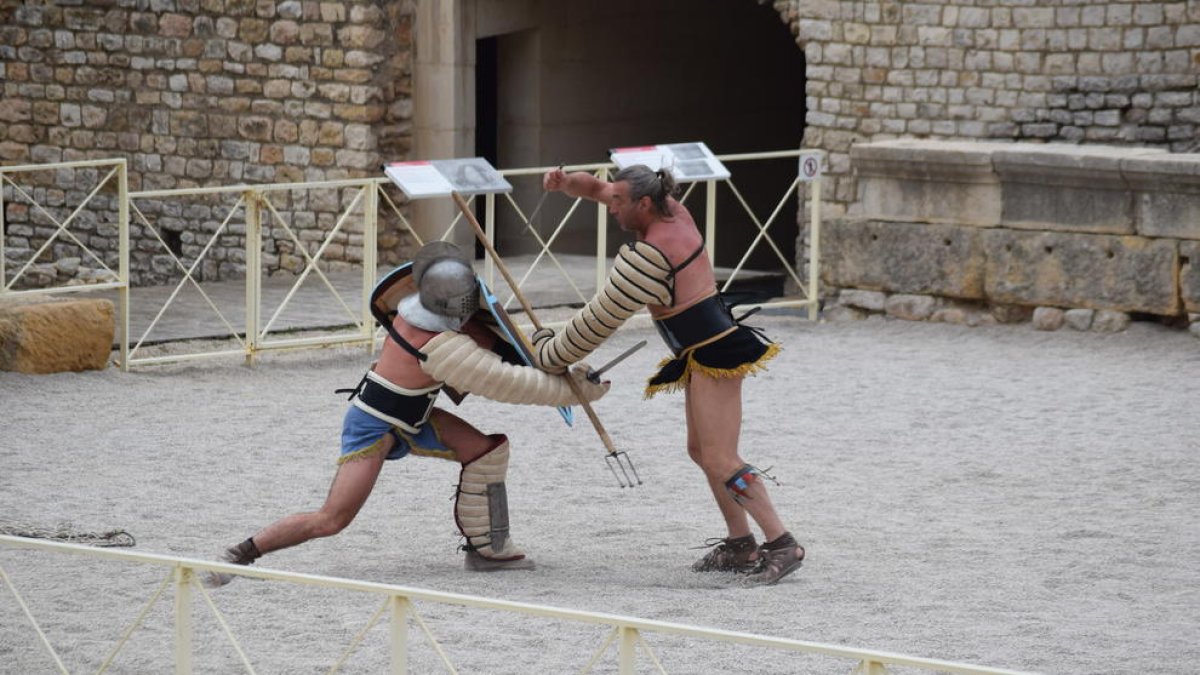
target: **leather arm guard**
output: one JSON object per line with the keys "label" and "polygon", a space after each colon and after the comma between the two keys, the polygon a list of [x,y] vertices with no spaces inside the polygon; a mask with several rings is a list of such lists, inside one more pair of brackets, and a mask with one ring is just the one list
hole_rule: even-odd
{"label": "leather arm guard", "polygon": [[647,304],[669,306],[673,304],[673,270],[667,258],[653,245],[641,241],[622,246],[604,286],[588,303],[575,314],[564,329],[551,337],[548,331],[536,338],[533,352],[537,367],[549,370],[559,370],[586,357],[610,336],[631,316]]}
{"label": "leather arm guard", "polygon": [[420,366],[424,372],[458,391],[474,393],[499,402],[521,404],[555,406],[567,406],[579,403],[565,377],[570,377],[576,381],[586,401],[598,400],[609,388],[608,383],[596,384],[586,379],[587,367],[575,367],[566,376],[543,372],[531,367],[505,363],[497,354],[480,346],[469,336],[454,332],[445,332],[436,336],[424,345],[423,350],[429,357]]}

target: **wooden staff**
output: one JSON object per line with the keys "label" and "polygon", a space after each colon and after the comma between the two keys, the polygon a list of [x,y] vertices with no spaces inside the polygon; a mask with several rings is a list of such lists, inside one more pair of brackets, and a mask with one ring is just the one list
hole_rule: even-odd
{"label": "wooden staff", "polygon": [[[536,330],[541,330],[542,326],[533,311],[531,306],[521,292],[519,286],[494,248],[463,197],[456,191],[451,193],[460,210],[474,229],[477,238],[491,256],[497,267],[517,298]],[[578,384],[568,375],[566,381],[600,437],[609,455],[625,454],[618,453],[611,439],[590,404],[584,398]]]}

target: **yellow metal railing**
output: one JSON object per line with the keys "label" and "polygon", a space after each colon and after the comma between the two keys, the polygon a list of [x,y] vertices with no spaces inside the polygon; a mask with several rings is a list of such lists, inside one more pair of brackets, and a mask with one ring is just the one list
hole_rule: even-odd
{"label": "yellow metal railing", "polygon": [[[123,350],[128,340],[129,238],[128,185],[127,165],[125,159],[107,159],[64,162],[55,164],[0,166],[0,298],[116,289],[118,294],[118,333]],[[61,237],[80,251],[80,257],[98,265],[104,279],[81,285],[48,284],[26,290],[14,288]],[[94,247],[71,231],[72,224],[104,189],[116,193],[116,228],[118,232],[118,257],[116,271]],[[34,228],[34,212],[54,226],[54,230],[16,271],[9,278],[7,242],[15,223],[5,221],[11,204],[24,204],[31,212],[27,227]],[[46,197],[38,198],[39,188],[29,183],[37,181],[38,176],[42,177],[41,184],[53,186],[53,193],[62,193],[61,182],[73,183],[74,189],[88,192],[78,204],[48,205]],[[85,181],[94,171],[96,177],[90,186]]]}
{"label": "yellow metal railing", "polygon": [[[754,239],[721,287],[722,292],[728,291],[738,277],[756,247],[763,244],[771,248],[785,272],[800,291],[800,297],[745,305],[751,308],[796,307],[806,309],[807,317],[817,320],[819,308],[819,260],[821,181],[819,177],[811,183],[810,206],[810,245],[807,258],[808,274],[804,279],[794,261],[788,259],[768,231],[783,213],[793,213],[785,208],[793,195],[797,194],[804,185],[797,176],[778,199],[768,217],[761,221],[732,178],[690,183],[680,200],[686,205],[691,195],[703,186],[705,204],[703,228],[706,247],[711,260],[715,259],[718,237],[716,221],[718,187],[723,184],[727,186],[758,231]],[[535,238],[538,245],[537,256],[518,282],[522,286],[544,258],[554,265],[565,283],[571,287],[578,302],[586,302],[588,296],[577,287],[550,248],[561,234],[584,200],[576,198],[566,213],[553,227],[548,236],[543,237],[533,226],[530,214],[525,213],[509,193],[502,197],[518,216],[526,233]],[[596,204],[595,288],[601,288],[607,273],[607,207]],[[804,150],[781,151],[723,155],[716,156],[723,162],[730,163],[778,159],[799,158]],[[608,180],[614,165],[609,162],[563,166],[565,171],[589,171],[602,180]],[[500,170],[505,177],[540,176],[555,166]],[[494,241],[495,195],[486,195],[486,232]],[[484,272],[490,284],[495,280],[489,260]],[[506,308],[511,306],[514,297],[510,294],[504,304]]]}
{"label": "yellow metal railing", "polygon": [[[339,181],[148,191],[130,193],[131,209],[139,224],[154,237],[165,255],[169,256],[182,277],[148,326],[131,348],[119,357],[123,367],[232,354],[241,354],[250,362],[262,351],[349,343],[370,344],[375,336],[374,321],[369,310],[367,294],[375,281],[375,243],[377,234],[380,182],[377,178]],[[224,337],[237,341],[238,349],[174,354],[168,357],[139,357],[138,352],[182,290],[188,284],[198,291],[217,320],[224,326]],[[233,200],[224,219],[211,234],[203,248],[188,265],[166,244],[159,227],[138,207],[139,203],[184,200],[193,197]],[[244,331],[239,331],[232,320],[205,291],[195,274],[220,238],[231,231],[239,213],[244,224]],[[274,337],[277,321],[291,306],[302,286],[311,277],[318,279],[337,302],[342,312],[337,316],[325,319],[323,324],[350,325],[348,330],[325,334],[318,338],[296,338]],[[332,192],[336,196],[348,191],[350,197],[331,228],[326,231],[312,254],[290,221],[283,217],[276,202],[288,193]],[[265,320],[262,280],[264,274],[263,253],[264,227],[280,233],[303,262],[303,267],[279,304]],[[354,223],[360,224],[363,247],[361,285],[363,298],[357,303],[348,303],[321,268],[323,257],[333,242],[352,228]]]}
{"label": "yellow metal railing", "polygon": [[[0,168],[0,181],[13,186],[9,192],[43,210],[26,191],[13,184],[11,176],[19,173],[109,166],[111,171],[68,218],[60,220],[45,212],[59,227],[8,284],[0,284],[0,295],[11,292],[10,288],[61,233],[83,247],[67,226],[109,180],[118,182],[120,263],[113,282],[86,286],[45,288],[21,293],[118,289],[121,340],[117,359],[123,370],[135,366],[241,354],[250,363],[260,352],[348,344],[374,348],[380,336],[369,310],[369,294],[378,277],[376,252],[381,212],[394,216],[401,228],[423,243],[404,213],[398,193],[386,177],[320,182],[136,191],[128,191],[124,160],[108,160]],[[820,178],[811,184],[811,225],[807,280],[769,231],[782,215],[796,213],[787,207],[794,194],[802,198],[799,179],[794,179],[764,219],[755,213],[732,179],[689,184],[683,202],[700,190],[705,197],[703,229],[710,259],[714,259],[719,233],[716,223],[717,188],[725,183],[758,232],[720,289],[729,290],[758,246],[770,247],[801,296],[748,305],[752,307],[802,307],[814,321],[819,311],[818,282],[820,210]],[[601,204],[583,206],[576,198],[550,232],[543,236],[511,194],[483,196],[485,232],[495,242],[498,207],[510,207],[523,226],[522,235],[534,239],[538,252],[517,284],[523,286],[539,265],[553,265],[576,302],[585,302],[591,293],[570,276],[552,247],[574,216],[595,209],[594,288],[601,288],[608,269],[607,208]],[[129,295],[130,218],[181,278],[140,334],[131,338],[130,303],[151,301]],[[233,346],[215,349],[199,341],[192,351],[178,346],[165,356],[142,355],[145,345],[168,339],[155,331],[185,289],[199,293],[215,331],[203,336],[233,342]],[[244,238],[244,306],[238,311],[220,307],[204,288],[200,275],[219,240],[240,237]],[[273,311],[264,305],[264,243],[267,230],[275,241],[285,242],[301,264],[293,283]],[[193,201],[218,202],[224,219],[192,225],[191,236],[204,244],[187,256],[169,247],[160,221],[163,213],[186,213],[184,206]],[[309,337],[289,337],[281,326],[285,312],[296,310],[303,285],[312,280],[333,297],[332,313],[308,324],[322,327],[320,334]],[[326,255],[333,243],[349,236],[362,236],[361,282],[353,291],[358,299],[348,299],[326,275]],[[321,229],[320,241],[311,241],[314,227],[303,232],[283,214],[299,212],[281,205],[289,199],[311,199],[332,194],[342,204],[331,227]],[[721,161],[730,163],[800,157],[800,150],[718,156]],[[508,178],[539,177],[553,166],[500,170]],[[609,178],[612,163],[572,165],[566,169],[589,171],[603,179]],[[496,288],[494,262],[486,259],[483,272],[492,288]],[[437,236],[448,239],[462,220],[461,212]],[[0,281],[5,278],[4,237],[0,237]],[[0,192],[0,219],[4,212],[3,196]],[[504,305],[510,306],[514,297],[512,290]],[[99,255],[88,252],[107,269]]]}
{"label": "yellow metal railing", "polygon": [[[104,658],[96,673],[105,673],[170,585],[174,587],[174,671],[180,675],[192,673],[193,629],[192,608],[197,596],[212,613],[225,638],[232,644],[246,672],[255,673],[250,656],[239,642],[207,589],[199,581],[200,573],[215,572],[295,584],[330,588],[381,596],[382,603],[327,671],[335,674],[386,613],[389,617],[390,672],[399,675],[409,672],[409,622],[416,624],[449,673],[458,671],[417,609],[416,602],[506,612],[561,621],[603,626],[610,630],[580,672],[588,673],[607,655],[615,642],[618,673],[636,673],[640,651],[659,673],[668,672],[643,635],[651,634],[722,642],[797,653],[820,655],[853,662],[853,673],[886,674],[888,666],[971,675],[1016,675],[1017,671],[916,657],[901,654],[621,616],[348,579],[284,572],[258,567],[246,567],[186,558],[124,551],[0,535],[0,546],[15,549],[32,549],[169,568],[165,579],[151,591],[146,604]],[[49,653],[61,673],[68,673],[61,657],[1,564],[0,577],[38,639],[29,646],[39,645]]]}

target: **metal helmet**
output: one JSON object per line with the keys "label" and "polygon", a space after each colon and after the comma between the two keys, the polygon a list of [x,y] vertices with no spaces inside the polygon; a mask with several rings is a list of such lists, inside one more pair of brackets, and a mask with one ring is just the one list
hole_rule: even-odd
{"label": "metal helmet", "polygon": [[479,291],[477,278],[468,257],[456,245],[443,241],[435,241],[426,245],[419,250],[413,261],[413,278],[419,292],[420,304],[429,311],[442,316],[465,319],[473,314],[479,308]]}

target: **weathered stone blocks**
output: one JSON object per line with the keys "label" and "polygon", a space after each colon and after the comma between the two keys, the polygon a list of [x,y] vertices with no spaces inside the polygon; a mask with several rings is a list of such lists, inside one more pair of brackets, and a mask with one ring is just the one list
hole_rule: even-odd
{"label": "weathered stone blocks", "polygon": [[924,295],[896,294],[887,298],[885,305],[886,314],[890,317],[907,320],[918,321],[929,319],[937,308],[937,300],[933,297]]}
{"label": "weathered stone blocks", "polygon": [[1180,269],[1180,277],[1179,282],[1181,299],[1187,312],[1192,313],[1200,313],[1200,242],[1183,241],[1179,243]]}
{"label": "weathered stone blocks", "polygon": [[877,219],[984,226],[999,225],[1001,217],[1001,196],[1000,181],[992,166],[992,153],[1006,146],[998,143],[944,142],[932,143],[908,139],[855,145],[851,150],[851,157],[858,179],[858,201],[850,210],[851,215]]}
{"label": "weathered stone blocks", "polygon": [[835,286],[915,294],[928,294],[968,299],[982,299],[984,295],[984,249],[980,234],[982,230],[944,225],[850,219],[831,220],[823,231],[822,276],[825,283]]}
{"label": "weathered stone blocks", "polygon": [[12,301],[0,301],[0,369],[28,373],[45,373],[105,369],[112,347],[115,329],[113,304],[110,300],[91,299],[18,304]]}
{"label": "weathered stone blocks", "polygon": [[986,260],[986,295],[992,301],[1034,306],[1079,307],[1106,310],[1146,312],[1165,315],[1177,315],[1181,310],[1176,288],[1176,273],[1179,263],[1179,247],[1175,241],[1132,237],[995,229],[982,231]]}
{"label": "weathered stone blocks", "polygon": [[[969,143],[909,139],[857,145],[852,152],[860,179],[860,202],[847,218],[826,229],[824,281],[842,287],[982,300],[993,307],[1012,306],[1031,314],[1033,307],[1094,309],[1173,316],[1200,308],[1200,176],[1200,155],[1169,155],[1157,149],[1073,145]],[[939,242],[965,259],[948,260],[937,251]],[[983,289],[976,288],[982,268]]]}
{"label": "weathered stone blocks", "polygon": [[1035,329],[1046,331],[1055,331],[1061,328],[1065,321],[1065,314],[1062,309],[1054,307],[1039,307],[1034,310],[1032,318],[1032,322]]}
{"label": "weathered stone blocks", "polygon": [[1086,331],[1090,329],[1095,316],[1095,310],[1083,308],[1068,309],[1064,313],[1064,320],[1066,325],[1078,331]]}
{"label": "weathered stone blocks", "polygon": [[1045,229],[1106,234],[1131,234],[1135,232],[1132,194],[1121,172],[1121,161],[1142,155],[1164,154],[1162,149],[1128,148],[1063,144],[1019,144],[996,150],[992,155],[993,164],[1002,184],[1002,224],[1006,227],[1022,229]]}
{"label": "weathered stone blocks", "polygon": [[1131,158],[1123,161],[1121,167],[1134,193],[1134,210],[1137,232],[1144,236],[1200,240],[1200,154],[1173,154]]}

